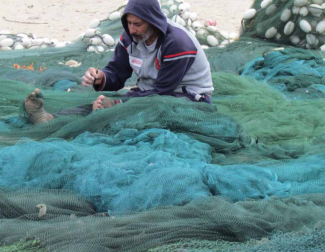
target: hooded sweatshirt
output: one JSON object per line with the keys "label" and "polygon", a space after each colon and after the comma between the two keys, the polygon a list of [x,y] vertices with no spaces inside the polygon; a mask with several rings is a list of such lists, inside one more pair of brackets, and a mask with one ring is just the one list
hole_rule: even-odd
{"label": "hooded sweatshirt", "polygon": [[[211,76],[210,66],[205,54],[199,43],[193,34],[181,26],[167,19],[165,15],[161,12],[160,5],[157,0],[129,0],[122,17],[122,22],[124,30],[116,47],[114,55],[107,66],[102,70],[105,75],[105,82],[100,86],[94,87],[98,91],[116,91],[123,88],[127,79],[130,78],[133,72],[138,76],[137,88],[127,93],[126,96],[133,97],[139,97],[157,94],[160,95],[190,96],[198,100],[203,95],[210,95],[214,89]],[[129,32],[127,21],[127,14],[132,14],[151,24],[159,30],[160,34],[155,42],[149,46],[145,45],[145,41],[135,42]]]}

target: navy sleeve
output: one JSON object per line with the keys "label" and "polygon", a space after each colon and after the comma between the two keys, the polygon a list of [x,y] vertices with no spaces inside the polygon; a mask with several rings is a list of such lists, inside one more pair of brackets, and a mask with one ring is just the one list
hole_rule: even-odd
{"label": "navy sleeve", "polygon": [[107,66],[103,69],[102,70],[104,73],[106,78],[106,82],[103,88],[101,90],[101,86],[94,86],[95,91],[116,91],[122,89],[127,79],[131,77],[133,69],[131,67],[129,63],[129,55],[128,55],[126,47],[124,47],[122,40],[122,35],[120,41],[117,45],[115,49],[114,55]]}

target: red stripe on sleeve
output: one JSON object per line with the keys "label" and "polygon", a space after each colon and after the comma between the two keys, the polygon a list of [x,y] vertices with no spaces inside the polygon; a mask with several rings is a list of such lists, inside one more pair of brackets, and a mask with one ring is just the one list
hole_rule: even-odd
{"label": "red stripe on sleeve", "polygon": [[184,55],[191,54],[195,54],[196,56],[197,52],[198,51],[187,51],[189,52],[184,52],[176,54],[164,56],[164,58],[171,58]]}

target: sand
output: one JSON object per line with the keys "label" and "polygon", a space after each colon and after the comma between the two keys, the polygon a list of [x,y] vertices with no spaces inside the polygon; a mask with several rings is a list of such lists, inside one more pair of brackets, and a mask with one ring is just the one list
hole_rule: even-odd
{"label": "sand", "polygon": [[[86,30],[90,22],[97,18],[101,20],[107,18],[108,14],[120,6],[125,0],[111,0],[107,1],[101,0],[58,0],[54,1],[44,0],[1,0],[0,17],[0,31],[5,30],[9,31],[14,34],[22,32],[40,37],[44,37],[52,39],[56,38],[60,41],[72,41],[78,38],[80,34]],[[187,0],[191,5],[191,11],[197,12],[199,19],[203,22],[210,19],[215,19],[217,22],[217,27],[219,31],[238,32],[243,14],[252,5],[253,1],[249,0]]]}

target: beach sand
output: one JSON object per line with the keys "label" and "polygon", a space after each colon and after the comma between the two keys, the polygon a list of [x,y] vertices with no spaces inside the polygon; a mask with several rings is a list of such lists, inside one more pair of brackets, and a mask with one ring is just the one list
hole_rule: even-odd
{"label": "beach sand", "polygon": [[[21,33],[33,34],[38,37],[45,37],[51,39],[57,38],[60,41],[72,41],[78,38],[80,34],[86,30],[90,22],[97,18],[101,20],[107,18],[108,14],[121,6],[124,0],[107,1],[101,0],[63,0],[51,1],[47,0],[43,1],[35,0],[1,0],[0,17],[0,31],[5,30],[9,31],[14,34]],[[219,31],[238,32],[243,14],[252,4],[254,0],[187,0],[191,5],[191,11],[197,13],[200,20],[203,22],[210,19],[215,19],[217,22],[217,27]]]}

